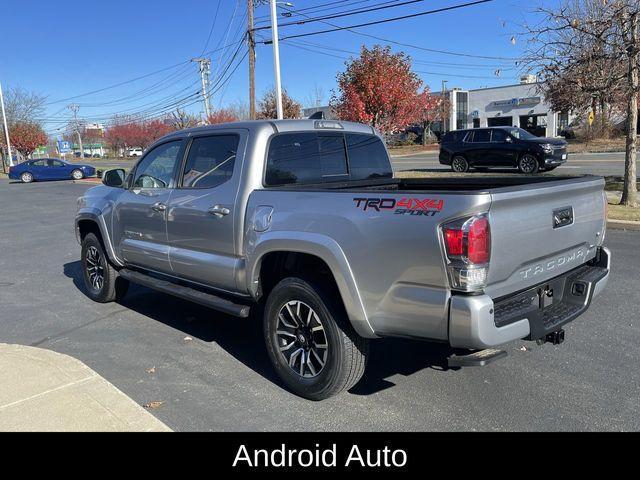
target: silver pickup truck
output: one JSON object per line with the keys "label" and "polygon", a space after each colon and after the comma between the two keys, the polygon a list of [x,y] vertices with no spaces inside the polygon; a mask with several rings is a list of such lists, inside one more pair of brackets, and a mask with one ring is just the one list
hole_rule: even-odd
{"label": "silver pickup truck", "polygon": [[506,354],[495,347],[517,339],[558,343],[564,340],[563,326],[584,312],[608,280],[611,254],[603,245],[606,225],[606,200],[601,177],[519,176],[394,179],[387,151],[376,130],[361,124],[322,120],[288,120],[233,123],[185,130],[169,134],[150,146],[128,175],[118,169],[104,172],[103,183],[79,197],[75,228],[81,251],[87,295],[98,303],[118,300],[132,282],[187,299],[237,317],[262,318],[267,349],[276,372],[292,391],[309,399],[324,399],[354,385],[364,373],[370,339],[397,336],[443,342],[453,347],[449,366],[483,365]]}

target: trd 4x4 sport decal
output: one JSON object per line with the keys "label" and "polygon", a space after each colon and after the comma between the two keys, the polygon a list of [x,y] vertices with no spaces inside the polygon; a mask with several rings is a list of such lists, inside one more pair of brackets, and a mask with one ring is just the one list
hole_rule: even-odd
{"label": "trd 4x4 sport decal", "polygon": [[400,215],[432,216],[441,211],[444,205],[444,200],[426,198],[422,199],[416,198],[403,198],[397,201],[393,198],[367,198],[362,197],[358,198],[354,198],[355,206],[365,211],[372,209],[379,212],[382,210],[395,210],[393,214]]}

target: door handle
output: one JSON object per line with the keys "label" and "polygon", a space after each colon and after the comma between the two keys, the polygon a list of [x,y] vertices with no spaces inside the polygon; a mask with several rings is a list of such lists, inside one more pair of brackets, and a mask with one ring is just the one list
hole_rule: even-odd
{"label": "door handle", "polygon": [[230,213],[230,209],[222,206],[220,205],[215,205],[208,210],[209,213],[218,217],[222,217],[227,215]]}
{"label": "door handle", "polygon": [[159,212],[163,212],[165,211],[167,207],[166,204],[165,204],[161,202],[157,202],[153,204],[151,208],[155,211]]}

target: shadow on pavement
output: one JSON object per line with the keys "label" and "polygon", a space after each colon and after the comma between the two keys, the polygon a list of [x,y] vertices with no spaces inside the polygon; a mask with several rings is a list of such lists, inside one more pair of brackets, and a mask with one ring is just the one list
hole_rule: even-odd
{"label": "shadow on pavement", "polygon": [[[211,309],[131,283],[127,295],[118,303],[124,307],[160,322],[189,336],[208,343],[214,342],[235,358],[268,380],[284,388],[271,366],[263,340],[262,321],[252,314],[249,318],[243,319],[223,314]],[[371,342],[369,362],[362,380],[348,391],[352,394],[366,396],[392,387],[396,384],[387,379],[396,375],[409,376],[425,369],[440,371],[448,371],[447,358],[454,352],[448,345],[402,339],[380,339]],[[81,292],[85,293],[80,260],[64,264],[63,272]]]}

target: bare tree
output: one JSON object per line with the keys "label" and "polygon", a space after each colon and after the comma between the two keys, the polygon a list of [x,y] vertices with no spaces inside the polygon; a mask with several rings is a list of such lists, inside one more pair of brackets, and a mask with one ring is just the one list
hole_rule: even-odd
{"label": "bare tree", "polygon": [[198,117],[188,113],[183,110],[178,108],[171,116],[171,122],[173,127],[177,130],[194,127],[198,125],[199,121]]}
{"label": "bare tree", "polygon": [[46,97],[37,93],[28,91],[21,87],[8,87],[4,93],[6,115],[9,124],[20,122],[28,122],[39,123],[39,120],[43,115],[45,108]]}
{"label": "bare tree", "polygon": [[313,88],[305,100],[305,102],[309,108],[316,108],[320,107],[324,103],[326,96],[324,88],[316,83],[315,82]]}
{"label": "bare tree", "polygon": [[638,65],[640,46],[638,35],[638,16],[640,12],[640,3],[636,0],[562,0],[560,4],[551,8],[540,7],[536,10],[543,20],[535,25],[525,25],[528,49],[527,55],[523,64],[525,68],[536,73],[542,81],[542,87],[554,107],[558,110],[572,110],[581,114],[590,109],[598,113],[603,124],[610,118],[612,109],[626,110],[626,136],[625,179],[621,204],[637,207],[636,165],[638,78]]}
{"label": "bare tree", "polygon": [[249,109],[249,105],[244,100],[239,99],[234,102],[228,105],[228,109],[240,120],[246,120],[250,119]]}

